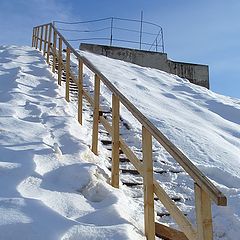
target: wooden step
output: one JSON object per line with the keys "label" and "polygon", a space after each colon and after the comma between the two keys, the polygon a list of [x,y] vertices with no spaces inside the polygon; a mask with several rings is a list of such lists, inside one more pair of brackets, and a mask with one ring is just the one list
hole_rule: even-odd
{"label": "wooden step", "polygon": [[143,183],[141,182],[123,182],[122,180],[123,185],[125,185],[129,187],[138,186],[143,185]]}
{"label": "wooden step", "polygon": [[102,139],[101,141],[103,145],[111,145],[112,144],[112,140]]}
{"label": "wooden step", "polygon": [[[139,175],[139,172],[135,169],[118,169],[124,174],[129,173],[133,175]],[[111,171],[111,167],[107,168]]]}

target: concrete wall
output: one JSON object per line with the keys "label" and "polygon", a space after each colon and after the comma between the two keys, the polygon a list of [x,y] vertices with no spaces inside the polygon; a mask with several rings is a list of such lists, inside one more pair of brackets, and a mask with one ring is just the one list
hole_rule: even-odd
{"label": "concrete wall", "polygon": [[141,66],[155,68],[170,73],[175,74],[181,77],[186,78],[191,82],[195,84],[209,88],[209,73],[207,65],[194,64],[181,62],[172,61],[167,59],[167,54],[163,53],[154,52],[132,49],[117,47],[113,47],[101,45],[89,44],[82,43],[79,49],[106,56],[108,57],[125,61],[140,65]]}
{"label": "concrete wall", "polygon": [[190,63],[179,62],[168,60],[169,69],[169,73],[172,73],[177,75],[183,78],[187,78],[191,82],[198,85],[203,86],[209,89],[209,70],[207,65],[194,64]]}

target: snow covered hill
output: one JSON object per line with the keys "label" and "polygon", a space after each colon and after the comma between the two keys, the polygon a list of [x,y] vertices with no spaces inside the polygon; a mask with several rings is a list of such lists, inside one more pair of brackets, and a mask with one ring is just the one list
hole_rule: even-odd
{"label": "snow covered hill", "polygon": [[[142,67],[132,64],[81,51],[80,54],[84,56],[113,83],[115,87],[131,101],[154,125],[189,157],[197,167],[211,179],[214,183],[228,198],[228,207],[219,207],[213,206],[214,235],[215,239],[237,239],[239,235],[240,219],[240,100],[220,95],[202,87],[191,84],[188,80],[154,69]],[[159,180],[162,185],[164,182],[164,188],[170,195],[179,192],[184,195],[185,199],[193,199],[192,183],[187,176],[168,173],[167,176],[163,177],[155,174],[155,178]],[[129,123],[134,129],[135,145],[141,138],[141,127],[126,109],[122,108],[121,114]],[[155,155],[154,167],[164,169],[170,162],[171,167],[174,167],[174,162],[169,155],[162,149],[160,154]],[[190,203],[186,201],[178,206],[190,216],[192,215],[189,205],[194,205],[194,202]],[[111,95],[102,85],[102,93],[104,97],[111,101]],[[155,149],[160,149],[157,145]]]}
{"label": "snow covered hill", "polygon": [[81,128],[75,117],[75,107],[64,100],[64,90],[58,88],[57,84],[40,53],[30,47],[2,46],[0,50],[0,192],[0,240],[18,240],[90,239],[143,239],[140,228],[133,218],[136,209],[131,201],[121,190],[114,189],[107,183],[104,167],[99,165],[103,160],[93,155],[87,146],[91,141],[88,127]]}
{"label": "snow covered hill", "polygon": [[[92,154],[88,147],[91,142],[90,130],[92,125],[85,120],[82,128],[76,120],[76,105],[72,102],[67,104],[64,98],[64,87],[58,87],[55,79],[39,52],[29,47],[3,46],[0,49],[0,188],[0,239],[90,239],[143,239],[143,214],[142,203],[130,197],[127,188],[113,189],[108,183],[108,171],[106,163],[106,154],[102,147],[99,158]],[[175,144],[228,196],[228,207],[213,207],[214,239],[221,240],[238,239],[240,232],[240,100],[218,95],[208,90],[191,84],[186,80],[154,69],[146,68],[88,53],[80,52],[86,57]],[[168,192],[180,192],[184,199],[178,206],[192,218],[193,194],[191,187],[192,183],[185,174],[168,173],[164,175],[155,175]],[[140,127],[126,109],[122,108],[121,114],[133,130],[134,134],[128,141],[139,145],[141,131]],[[163,169],[168,165],[174,168],[173,160],[165,151],[156,144],[159,151],[154,163],[155,167]],[[101,92],[105,99],[111,101],[110,93],[101,85]],[[93,81],[92,73],[85,67],[85,81]]]}

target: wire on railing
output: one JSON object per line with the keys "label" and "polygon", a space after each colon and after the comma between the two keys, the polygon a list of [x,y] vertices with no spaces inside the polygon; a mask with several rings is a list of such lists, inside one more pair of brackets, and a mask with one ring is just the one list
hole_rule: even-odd
{"label": "wire on railing", "polygon": [[[71,34],[87,34],[91,36],[87,37],[77,37],[69,36],[69,41],[76,42],[98,40],[103,40],[108,41],[110,46],[114,43],[119,45],[119,43],[129,43],[134,44],[135,48],[139,48],[141,50],[142,47],[146,50],[150,51],[155,49],[156,52],[164,52],[163,31],[161,26],[147,21],[143,21],[143,16],[141,16],[141,20],[122,18],[113,17],[103,18],[93,20],[72,22],[60,21],[53,21],[54,25],[57,29],[65,32]],[[78,29],[76,28],[72,29],[64,27],[60,27],[63,25],[72,25],[77,26],[80,28],[89,28],[87,29]],[[101,27],[96,28],[97,24],[101,24]],[[104,36],[92,35],[98,33]],[[129,47],[122,44],[120,47]],[[91,29],[93,23],[95,28]],[[143,29],[147,29],[147,31],[143,31]],[[148,45],[151,48],[147,49]],[[130,25],[135,24],[132,26]]]}

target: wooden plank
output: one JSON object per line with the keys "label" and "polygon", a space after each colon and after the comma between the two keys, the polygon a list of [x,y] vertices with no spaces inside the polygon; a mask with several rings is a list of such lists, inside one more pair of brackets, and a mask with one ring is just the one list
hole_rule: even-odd
{"label": "wooden plank", "polygon": [[70,100],[70,92],[69,94],[70,86],[70,50],[71,49],[67,48],[66,61],[66,78],[65,97],[66,101],[69,102]]}
{"label": "wooden plank", "polygon": [[39,32],[39,27],[37,27],[36,34],[36,43],[35,47],[37,50],[38,46]]}
{"label": "wooden plank", "polygon": [[40,40],[40,45],[39,49],[41,52],[42,48],[43,36],[43,26],[41,27]]}
{"label": "wooden plank", "polygon": [[56,46],[57,38],[57,34],[54,30],[53,35],[53,53],[52,51],[53,56],[52,71],[54,73],[55,73],[56,63]]}
{"label": "wooden plank", "polygon": [[211,201],[208,195],[195,183],[194,187],[195,189],[195,198],[196,216],[197,224],[198,240],[212,240],[213,238],[213,229],[212,222],[211,205]]}
{"label": "wooden plank", "polygon": [[35,35],[35,28],[36,30],[35,26],[33,29],[32,36],[32,47],[34,47],[34,43]]}
{"label": "wooden plank", "polygon": [[[119,139],[120,147],[121,148],[123,152],[133,165],[141,175],[143,178],[144,174],[142,163],[137,157],[134,153],[128,146],[125,142],[120,135]],[[110,123],[102,116],[100,116],[100,121],[101,123],[110,135],[112,136],[112,127]]]}
{"label": "wooden plank", "polygon": [[83,91],[83,95],[86,99],[91,105],[93,108],[94,106],[94,101],[90,95],[89,93],[84,90]]}
{"label": "wooden plank", "polygon": [[79,58],[78,63],[78,121],[82,126],[82,120],[83,104],[83,63]]}
{"label": "wooden plank", "polygon": [[98,134],[99,116],[99,107],[100,89],[100,79],[96,73],[95,76],[95,80],[94,97],[94,104],[93,121],[92,139],[92,152],[96,155],[98,155]]}
{"label": "wooden plank", "polygon": [[167,210],[179,226],[182,232],[187,236],[189,240],[196,240],[197,238],[197,233],[195,229],[194,229],[192,225],[186,217],[176,205],[164,190],[158,183],[155,179],[153,180],[154,186],[154,191],[157,196]]}
{"label": "wooden plank", "polygon": [[50,60],[50,50],[51,46],[52,32],[52,25],[50,25],[49,28],[48,42],[47,55],[47,63],[49,64],[50,63],[49,58]]}
{"label": "wooden plank", "polygon": [[[144,174],[143,167],[141,162],[134,153],[128,146],[125,142],[120,135],[119,139],[120,147],[121,148],[123,152],[133,165],[141,175],[143,178]],[[102,116],[100,116],[100,121],[101,123],[110,135],[112,136],[112,127],[110,123]]]}
{"label": "wooden plank", "polygon": [[188,239],[184,233],[175,229],[171,228],[159,223],[155,222],[155,226],[156,236],[165,240],[188,240]]}
{"label": "wooden plank", "polygon": [[58,84],[61,85],[62,73],[62,40],[63,39],[59,38],[59,42],[58,53]]}
{"label": "wooden plank", "polygon": [[154,199],[153,178],[153,172],[152,151],[152,137],[148,130],[144,127],[142,127],[142,142],[143,156],[144,178],[144,218],[145,230],[145,234],[148,240],[152,240],[155,239],[155,226],[154,205]]}
{"label": "wooden plank", "polygon": [[119,188],[119,149],[120,145],[119,138],[119,124],[120,116],[119,111],[120,105],[118,97],[113,94],[112,97],[112,162],[111,181],[112,187]]}
{"label": "wooden plank", "polygon": [[48,30],[48,25],[45,25],[45,29],[44,42],[43,54],[45,58],[46,52],[47,38]]}

